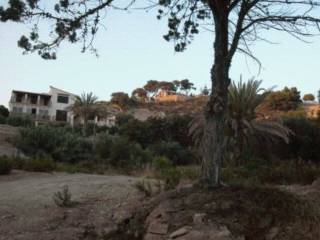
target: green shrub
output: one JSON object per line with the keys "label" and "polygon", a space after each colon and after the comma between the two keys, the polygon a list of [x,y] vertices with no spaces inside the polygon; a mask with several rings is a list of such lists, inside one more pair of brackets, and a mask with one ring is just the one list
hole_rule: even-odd
{"label": "green shrub", "polygon": [[108,161],[108,163],[112,166],[117,168],[130,169],[135,169],[144,167],[147,163],[151,163],[152,159],[151,151],[145,150],[137,143],[132,143],[128,141],[128,139],[121,137],[114,137],[113,139],[112,148],[110,153],[110,157]]}
{"label": "green shrub", "polygon": [[9,115],[9,109],[3,105],[0,105],[0,117],[3,116],[1,117],[7,118]]}
{"label": "green shrub", "polygon": [[279,144],[275,152],[281,159],[302,159],[306,161],[311,161],[318,162],[320,158],[320,151],[319,147],[320,143],[320,126],[314,121],[310,120],[306,118],[284,118],[284,125],[291,129],[293,133],[290,139],[289,144]]}
{"label": "green shrub", "polygon": [[183,147],[177,142],[165,142],[163,141],[159,143],[152,146],[152,148],[151,148],[155,155],[159,155],[167,157],[174,165],[184,165],[194,163],[196,158],[194,154],[190,151],[187,149]]}
{"label": "green shrub", "polygon": [[6,121],[8,125],[20,127],[28,127],[33,125],[33,122],[31,118],[27,116],[9,116]]}
{"label": "green shrub", "polygon": [[91,158],[93,154],[93,149],[92,142],[76,133],[71,132],[68,127],[59,127],[46,125],[37,127],[24,128],[20,130],[20,137],[14,142],[17,148],[23,151],[26,155],[31,156],[39,155],[43,154],[53,156],[51,157],[57,161],[64,161],[73,162],[77,161],[84,160]]}
{"label": "green shrub", "polygon": [[95,149],[97,154],[100,159],[107,159],[110,157],[111,153],[112,145],[113,145],[113,141],[112,138],[114,137],[108,134],[100,134],[97,141]]}
{"label": "green shrub", "polygon": [[234,167],[230,166],[223,168],[222,173],[222,179],[229,184],[259,185],[262,184],[285,184],[283,185],[292,184],[311,184],[315,180],[320,177],[320,166],[313,164],[308,164],[303,162],[299,163],[292,161],[288,161],[284,162],[271,163],[262,165],[247,165],[239,167]]}
{"label": "green shrub", "polygon": [[7,122],[6,117],[5,117],[1,115],[0,116],[0,124],[6,124]]}
{"label": "green shrub", "polygon": [[12,163],[9,158],[5,156],[1,156],[0,159],[0,175],[10,174],[10,173],[12,169]]}
{"label": "green shrub", "polygon": [[147,180],[143,179],[139,181],[137,181],[134,185],[134,186],[138,191],[143,193],[146,197],[151,197],[153,193],[152,186],[151,182]]}
{"label": "green shrub", "polygon": [[199,166],[193,165],[189,166],[178,166],[177,168],[181,175],[181,178],[187,179],[195,181],[195,180],[199,179],[200,175],[200,170]]}
{"label": "green shrub", "polygon": [[53,200],[56,205],[60,207],[71,207],[75,205],[75,203],[76,202],[72,201],[72,194],[71,194],[67,185],[65,185],[62,190],[63,191],[57,191],[53,196]]}
{"label": "green shrub", "polygon": [[46,156],[37,156],[26,160],[24,165],[23,168],[23,169],[27,171],[42,172],[50,172],[56,169],[56,165],[54,161],[50,158]]}
{"label": "green shrub", "polygon": [[165,187],[166,189],[170,189],[174,188],[179,184],[181,176],[181,174],[177,168],[172,165],[168,158],[161,156],[159,157],[155,157],[152,164],[155,172],[155,176],[165,182]]}

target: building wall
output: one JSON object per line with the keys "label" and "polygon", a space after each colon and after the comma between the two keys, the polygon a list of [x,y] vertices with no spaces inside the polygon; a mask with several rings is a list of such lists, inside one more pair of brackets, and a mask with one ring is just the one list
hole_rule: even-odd
{"label": "building wall", "polygon": [[[51,120],[55,120],[56,118],[56,111],[58,110],[67,111],[67,121],[70,122],[72,121],[73,115],[69,108],[74,104],[76,98],[74,94],[72,94],[68,93],[56,88],[52,87],[50,87],[50,89],[49,93],[52,97],[51,98],[51,103],[50,112],[49,114],[51,118]],[[58,96],[61,95],[68,96],[69,99],[68,103],[59,103],[58,100]]]}

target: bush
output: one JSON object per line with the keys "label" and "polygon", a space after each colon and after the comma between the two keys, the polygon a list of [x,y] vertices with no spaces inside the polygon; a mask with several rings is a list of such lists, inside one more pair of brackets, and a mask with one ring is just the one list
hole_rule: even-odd
{"label": "bush", "polygon": [[10,174],[10,173],[12,169],[12,163],[9,158],[5,156],[1,156],[0,159],[0,175]]}
{"label": "bush", "polygon": [[279,144],[275,152],[281,159],[302,159],[306,161],[311,161],[318,162],[320,158],[320,151],[319,147],[320,143],[320,129],[319,125],[315,122],[311,120],[304,118],[284,118],[284,125],[293,131],[293,135],[290,138],[289,144]]}
{"label": "bush", "polygon": [[113,139],[114,137],[108,134],[101,134],[100,136],[99,134],[98,140],[96,144],[96,152],[99,158],[102,159],[107,159],[110,157],[111,153],[111,151],[113,143]]}
{"label": "bush", "polygon": [[50,158],[46,156],[37,156],[30,159],[27,159],[24,164],[23,169],[27,171],[42,172],[50,172],[56,169],[56,165],[54,161]]}
{"label": "bush", "polygon": [[130,143],[127,138],[119,137],[114,137],[113,139],[112,148],[110,154],[109,162],[111,166],[118,168],[129,169],[135,169],[144,167],[147,163],[151,162],[152,160],[151,152],[147,150],[142,149],[142,147],[137,143]]}
{"label": "bush", "polygon": [[47,125],[43,126],[26,128],[21,129],[20,133],[20,137],[14,142],[17,148],[23,151],[25,154],[30,156],[41,155],[43,154],[52,156],[56,161],[67,161],[72,162],[81,160],[85,160],[91,157],[93,149],[92,142],[84,138],[78,134],[73,132],[67,127],[58,127]]}
{"label": "bush", "polygon": [[178,142],[165,142],[163,141],[157,144],[156,144],[151,148],[155,155],[168,157],[167,158],[175,165],[184,165],[194,163],[196,158],[192,152],[187,149],[182,147]]}
{"label": "bush", "polygon": [[174,188],[178,185],[180,181],[181,175],[177,168],[172,165],[168,158],[160,156],[161,157],[155,157],[153,161],[153,167],[155,171],[155,176],[165,182],[165,187],[166,189],[170,189]]}
{"label": "bush", "polygon": [[222,179],[229,184],[253,185],[268,184],[310,184],[320,176],[320,166],[313,164],[308,164],[302,162],[298,163],[294,161],[286,161],[288,162],[275,163],[271,163],[262,165],[258,165],[250,164],[240,167],[234,167],[230,166],[223,168],[222,175]]}
{"label": "bush", "polygon": [[0,105],[0,116],[5,117],[3,118],[7,118],[9,116],[9,112],[8,108],[4,107],[6,106]]}
{"label": "bush", "polygon": [[33,122],[31,118],[27,116],[21,117],[23,116],[9,116],[6,120],[7,124],[12,126],[21,127],[28,127],[33,125]]}
{"label": "bush", "polygon": [[273,109],[277,110],[281,110],[285,111],[294,110],[302,103],[300,96],[300,92],[295,87],[291,88],[285,87],[283,90],[269,93],[267,97],[266,96],[266,101],[267,105]]}
{"label": "bush", "polygon": [[71,207],[75,205],[75,204],[76,203],[71,200],[72,196],[67,185],[63,187],[62,191],[57,191],[59,192],[54,193],[53,198],[54,203],[58,206],[61,207]]}
{"label": "bush", "polygon": [[1,115],[0,116],[0,124],[6,124],[7,122],[6,117],[5,117]]}

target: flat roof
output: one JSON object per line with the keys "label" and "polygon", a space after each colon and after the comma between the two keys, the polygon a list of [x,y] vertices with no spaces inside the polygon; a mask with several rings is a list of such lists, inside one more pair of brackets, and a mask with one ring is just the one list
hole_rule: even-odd
{"label": "flat roof", "polygon": [[47,93],[39,93],[24,91],[16,90],[12,90],[13,93],[20,93],[27,94],[40,95],[44,96],[51,97],[51,95]]}

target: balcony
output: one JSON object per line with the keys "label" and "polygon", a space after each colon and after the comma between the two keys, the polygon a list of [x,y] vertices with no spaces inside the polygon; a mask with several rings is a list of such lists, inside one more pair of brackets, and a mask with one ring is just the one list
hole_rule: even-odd
{"label": "balcony", "polygon": [[48,115],[33,114],[29,113],[31,114],[25,113],[19,113],[11,112],[10,115],[11,116],[17,117],[28,118],[32,119],[34,121],[50,121],[51,119],[52,118]]}
{"label": "balcony", "polygon": [[31,93],[17,92],[13,92],[13,93],[10,100],[10,104],[25,105],[37,106],[46,107],[50,107],[52,103],[51,102],[51,97],[50,95],[40,94]]}

